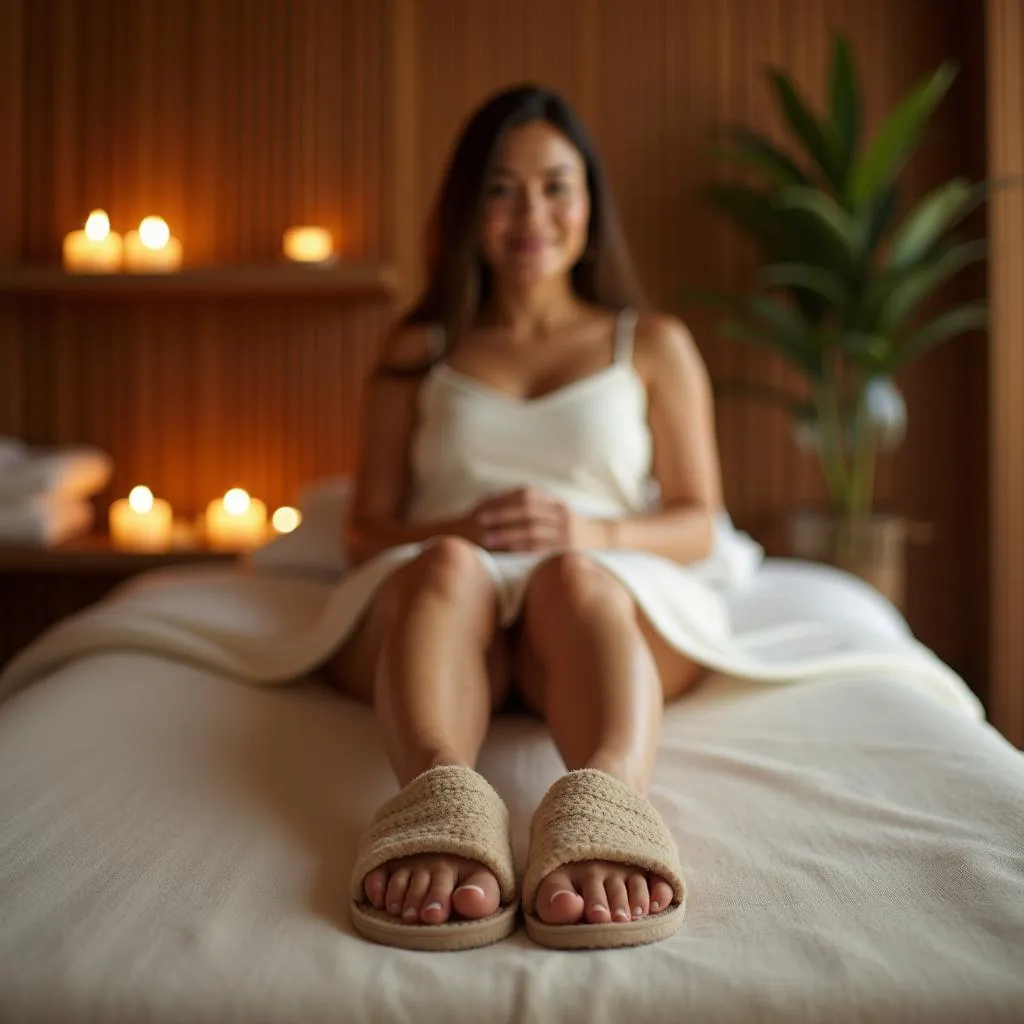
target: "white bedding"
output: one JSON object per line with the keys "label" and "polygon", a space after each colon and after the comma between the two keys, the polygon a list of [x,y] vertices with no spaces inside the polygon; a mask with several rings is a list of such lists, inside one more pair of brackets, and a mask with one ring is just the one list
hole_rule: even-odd
{"label": "white bedding", "polygon": [[[347,882],[359,830],[394,787],[368,711],[341,698],[315,679],[291,688],[246,687],[206,667],[137,650],[88,653],[54,668],[0,705],[0,1021],[308,1022],[489,1021],[643,1022],[1010,1021],[1024,1020],[1024,758],[964,707],[882,675],[772,686],[716,678],[668,711],[652,796],[678,839],[690,890],[688,920],[672,940],[627,952],[554,953],[531,946],[522,933],[496,947],[456,954],[416,954],[370,945],[355,936],[347,920]],[[782,617],[813,613],[894,640],[906,627],[887,605],[828,570],[776,565],[732,611],[744,628],[771,627]],[[560,764],[541,726],[528,718],[499,721],[480,766],[509,802],[521,866],[530,812]],[[298,622],[319,600],[314,584],[295,584],[287,607]],[[269,634],[290,629],[277,606],[264,624]],[[159,594],[162,576],[141,582],[141,594]]]}

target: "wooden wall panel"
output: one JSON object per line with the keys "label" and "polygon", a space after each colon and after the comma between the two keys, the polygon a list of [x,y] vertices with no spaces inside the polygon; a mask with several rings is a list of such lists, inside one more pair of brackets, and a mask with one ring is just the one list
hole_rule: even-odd
{"label": "wooden wall panel", "polygon": [[[312,0],[94,0],[88,6],[51,0],[2,0],[0,78],[1,141],[20,147],[20,171],[0,170],[0,260],[57,261],[61,236],[101,204],[122,231],[152,211],[167,217],[194,264],[276,260],[285,226],[310,219],[335,229],[345,258],[395,261],[406,275],[402,298],[413,294],[423,222],[455,134],[474,106],[498,86],[531,79],[556,87],[577,107],[603,152],[640,268],[656,303],[687,317],[716,376],[750,371],[782,382],[788,375],[776,362],[715,338],[706,314],[679,308],[679,290],[693,283],[742,284],[751,264],[747,247],[697,201],[698,185],[719,173],[709,156],[709,128],[729,117],[780,129],[761,71],[769,61],[789,69],[820,100],[832,29],[847,31],[863,61],[868,122],[873,126],[905,88],[947,56],[963,54],[966,0]],[[27,386],[0,385],[0,426],[40,443],[85,439],[112,449],[119,469],[107,499],[143,479],[187,513],[227,487],[239,483],[273,503],[293,501],[302,480],[352,469],[360,390],[374,347],[392,309],[275,302],[31,301],[0,304],[0,373]],[[968,610],[979,575],[977,552],[960,540],[973,527],[976,504],[962,486],[985,443],[980,411],[962,384],[979,366],[976,338],[950,345],[905,375],[912,430],[904,452],[882,471],[880,498],[937,527],[936,542],[913,559],[909,617],[922,638],[958,669],[975,678],[985,650]],[[821,497],[818,469],[795,451],[782,418],[762,407],[722,401],[717,412],[729,504],[738,522],[759,534],[794,500]],[[969,168],[961,138],[981,117],[960,86],[940,117],[926,158],[910,170],[910,198],[948,174]]]}
{"label": "wooden wall panel", "polygon": [[992,272],[991,281],[992,320],[990,357],[991,505],[990,551],[992,582],[991,623],[991,713],[994,723],[1013,743],[1024,748],[1024,504],[1024,294],[1020,288],[1024,273],[1024,195],[1018,184],[1024,176],[1024,70],[1021,65],[1024,48],[1024,10],[1018,0],[990,0],[987,6],[989,131],[990,174],[997,178],[1014,178],[1018,183],[1013,189],[1001,190],[991,205]]}
{"label": "wooden wall panel", "polygon": [[[848,33],[862,65],[866,123],[873,128],[907,89],[947,57],[963,55],[964,4],[907,0],[579,0],[554,5],[538,0],[509,5],[493,0],[436,0],[417,26],[419,91],[417,166],[421,169],[420,213],[427,211],[455,133],[472,108],[498,87],[533,78],[559,89],[578,108],[603,155],[639,267],[653,301],[687,319],[716,378],[749,374],[781,384],[792,379],[780,362],[714,336],[712,319],[705,311],[680,307],[680,291],[694,284],[742,286],[751,267],[749,247],[697,199],[699,186],[721,173],[710,157],[710,128],[719,121],[738,120],[779,134],[782,128],[762,72],[768,64],[786,68],[819,104],[825,95],[832,31]],[[911,553],[910,619],[922,638],[961,671],[976,679],[985,646],[968,613],[978,552],[963,541],[974,524],[961,482],[984,450],[983,425],[963,385],[985,341],[970,337],[935,353],[903,377],[911,418],[910,436],[902,452],[880,469],[879,500],[935,526],[935,542]],[[820,501],[823,495],[818,466],[795,449],[784,416],[763,406],[723,399],[717,411],[728,505],[738,522],[764,539],[792,501]],[[909,168],[907,203],[953,172],[976,173],[961,142],[965,131],[982,113],[961,103],[962,81],[938,116],[926,156]]]}
{"label": "wooden wall panel", "polygon": [[[344,259],[377,261],[393,247],[381,213],[390,197],[386,99],[390,76],[382,6],[362,0],[183,0],[103,0],[87,6],[46,0],[25,6],[23,87],[27,126],[22,157],[27,172],[7,208],[26,211],[18,249],[29,262],[58,262],[61,238],[98,205],[108,210],[114,228],[125,232],[150,212],[164,216],[183,244],[186,265],[276,262],[284,229],[294,223],[322,223],[333,230]],[[25,385],[21,412],[4,425],[35,443],[87,440],[115,452],[117,475],[103,502],[143,480],[188,516],[230,485],[242,485],[274,504],[296,501],[298,485],[318,474],[346,471],[352,466],[361,383],[389,310],[280,300],[68,300],[21,302],[21,343],[4,348],[6,359],[20,359]]]}
{"label": "wooden wall panel", "polygon": [[[23,0],[8,0],[0,4],[0,264],[20,260],[23,233],[21,204],[22,182],[22,153],[21,138],[23,127],[22,65],[23,55]],[[15,433],[20,426],[24,393],[22,382],[23,353],[20,338],[20,317],[17,308],[0,302],[0,435]]]}

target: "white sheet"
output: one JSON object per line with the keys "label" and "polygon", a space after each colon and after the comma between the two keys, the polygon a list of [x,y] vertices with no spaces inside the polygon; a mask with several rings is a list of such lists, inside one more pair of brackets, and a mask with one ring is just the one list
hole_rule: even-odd
{"label": "white sheet", "polygon": [[[491,1021],[629,1022],[888,1022],[1019,1021],[1024,1007],[1024,858],[1019,827],[1024,774],[1021,758],[990,730],[905,687],[877,680],[770,688],[717,681],[669,711],[652,795],[679,841],[692,897],[682,932],[663,944],[631,951],[560,955],[532,947],[522,932],[496,947],[460,954],[415,954],[366,944],[351,932],[345,889],[358,831],[393,787],[369,713],[315,684],[288,691],[244,688],[200,668],[137,654],[107,654],[68,666],[14,698],[0,717],[0,1020],[22,1022],[333,1022],[484,1024]],[[530,811],[560,766],[540,726],[521,718],[499,722],[481,766],[510,803],[521,867]]]}
{"label": "white sheet", "polygon": [[[369,945],[354,935],[347,920],[347,882],[358,834],[378,804],[395,790],[369,713],[314,682],[291,688],[248,688],[197,665],[139,653],[97,653],[65,664],[0,707],[0,1021],[291,1022],[404,1021],[485,1024],[490,1021],[647,1022],[1010,1022],[1024,1018],[1024,841],[1024,759],[985,724],[927,693],[880,676],[772,687],[718,679],[668,710],[652,796],[679,841],[691,894],[687,922],[672,940],[638,950],[564,954],[535,949],[522,934],[493,948],[458,954],[416,954]],[[821,615],[884,637],[907,631],[890,607],[841,577],[813,567],[778,566],[733,611],[740,623],[771,627],[774,615],[806,614],[809,601]],[[498,722],[480,765],[509,802],[520,868],[532,808],[560,766],[542,727],[528,719]],[[299,622],[321,598],[305,583],[291,590],[290,614]],[[156,576],[138,585],[152,596],[161,589]],[[269,616],[269,632],[291,625]]]}

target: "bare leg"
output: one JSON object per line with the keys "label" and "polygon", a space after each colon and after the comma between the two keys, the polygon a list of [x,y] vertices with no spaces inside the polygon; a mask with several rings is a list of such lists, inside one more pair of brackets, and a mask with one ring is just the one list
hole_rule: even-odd
{"label": "bare leg", "polygon": [[[494,585],[470,545],[456,538],[443,538],[396,574],[380,592],[359,630],[341,651],[333,667],[342,688],[351,695],[373,703],[382,728],[387,754],[400,783],[405,785],[423,771],[440,764],[474,765],[491,718],[492,707],[502,699],[509,683],[499,639],[496,635]],[[496,911],[499,903],[498,883],[491,872],[464,858],[437,855],[403,858],[369,874],[364,883],[367,897],[377,909],[386,909],[410,922],[443,923],[453,911],[466,918],[480,918]]]}
{"label": "bare leg", "polygon": [[[667,647],[639,618],[632,597],[610,574],[583,555],[567,554],[545,563],[535,574],[526,600],[520,680],[526,699],[544,715],[561,754],[569,770],[588,767],[604,770],[645,796],[649,788],[659,737],[664,699],[677,696],[695,683],[700,669]],[[584,919],[592,923],[626,921],[665,909],[672,900],[672,890],[664,880],[629,866],[602,862],[572,864],[549,874],[538,891],[537,914],[548,924],[572,924]]]}

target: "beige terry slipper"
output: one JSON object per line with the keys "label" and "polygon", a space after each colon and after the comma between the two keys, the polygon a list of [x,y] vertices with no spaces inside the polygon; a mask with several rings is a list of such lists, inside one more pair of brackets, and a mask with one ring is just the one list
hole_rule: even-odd
{"label": "beige terry slipper", "polygon": [[[422,773],[380,808],[361,839],[351,882],[351,918],[357,932],[370,941],[414,950],[445,951],[469,949],[493,943],[509,936],[515,929],[518,906],[507,807],[492,786],[474,770],[458,766],[440,766]],[[477,920],[453,919],[443,924],[407,923],[372,906],[363,887],[365,876],[386,862],[418,854],[449,854],[477,861],[494,873],[500,889],[500,907],[493,915]]]}
{"label": "beige terry slipper", "polygon": [[[640,945],[667,938],[680,927],[685,913],[686,890],[675,843],[663,820],[650,802],[610,775],[592,768],[570,772],[551,785],[533,817],[522,899],[527,933],[534,942],[547,947],[566,949],[590,949]],[[671,905],[660,912],[633,921],[596,924],[553,925],[542,922],[536,913],[536,894],[545,877],[560,866],[594,859],[629,865],[657,874],[669,884],[675,894]]]}

